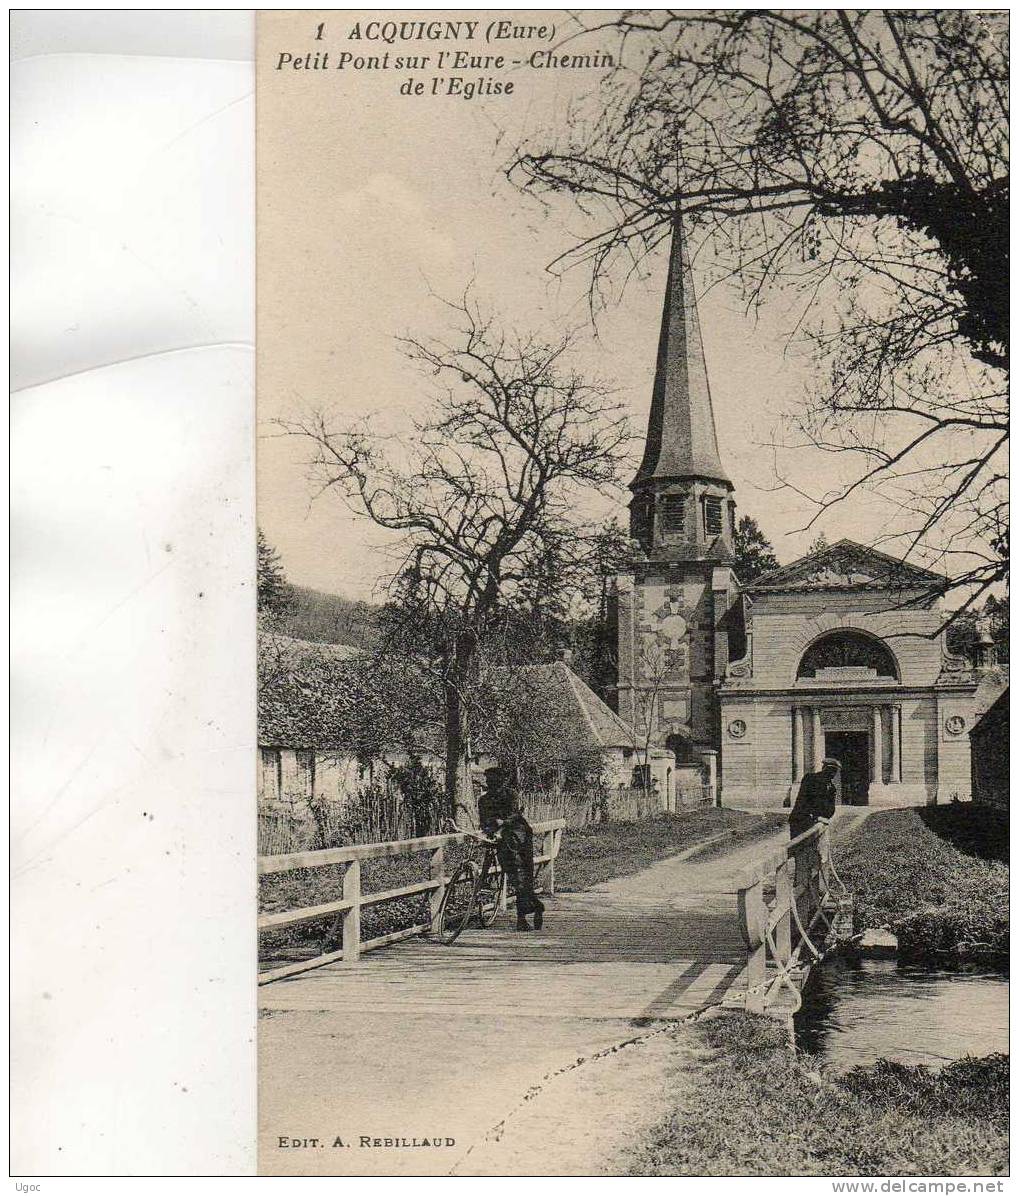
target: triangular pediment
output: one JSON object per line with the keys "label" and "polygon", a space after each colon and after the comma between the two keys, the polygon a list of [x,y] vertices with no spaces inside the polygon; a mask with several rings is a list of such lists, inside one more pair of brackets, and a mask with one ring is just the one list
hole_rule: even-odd
{"label": "triangular pediment", "polygon": [[847,539],[843,540],[761,576],[746,588],[750,591],[775,591],[854,589],[914,589],[937,590],[944,584],[944,577],[937,573],[902,561],[890,555]]}

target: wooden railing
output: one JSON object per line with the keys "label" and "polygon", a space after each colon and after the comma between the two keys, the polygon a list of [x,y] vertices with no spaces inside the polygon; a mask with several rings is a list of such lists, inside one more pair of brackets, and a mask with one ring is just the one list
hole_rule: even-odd
{"label": "wooden railing", "polygon": [[[459,832],[400,841],[342,847],[259,857],[259,876],[297,870],[339,865],[343,867],[341,897],[326,903],[263,914],[258,917],[258,931],[272,931],[333,916],[340,921],[341,947],[314,957],[259,973],[258,983],[262,985],[337,961],[356,962],[361,954],[413,936],[430,934],[435,924],[447,881],[444,852],[448,846],[470,842],[472,837]],[[388,890],[366,894],[361,893],[361,861],[429,852],[429,879]],[[428,920],[361,942],[361,911],[365,908],[417,894],[428,894]],[[535,855],[535,882],[547,895],[555,892],[555,865],[565,821],[558,819],[534,824],[532,829],[541,846]],[[503,909],[506,904],[504,881]]]}
{"label": "wooden railing", "polygon": [[737,899],[740,927],[747,950],[747,984],[744,996],[734,991],[726,1003],[741,1002],[749,1012],[766,1012],[780,1009],[783,1014],[791,1014],[801,1006],[801,991],[811,967],[833,947],[841,934],[848,915],[851,924],[851,899],[832,862],[830,827],[817,824],[745,871],[737,881]]}

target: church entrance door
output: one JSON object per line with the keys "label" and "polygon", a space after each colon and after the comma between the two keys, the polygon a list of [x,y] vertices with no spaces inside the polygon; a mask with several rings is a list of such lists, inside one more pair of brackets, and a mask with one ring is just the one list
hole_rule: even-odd
{"label": "church entrance door", "polygon": [[869,778],[869,737],[867,731],[826,731],[825,736],[825,754],[839,760],[841,765],[840,782],[842,804],[866,805],[868,800]]}

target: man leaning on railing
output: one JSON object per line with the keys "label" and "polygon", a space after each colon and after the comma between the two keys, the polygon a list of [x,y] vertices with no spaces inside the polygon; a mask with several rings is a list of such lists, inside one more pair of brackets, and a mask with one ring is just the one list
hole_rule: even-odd
{"label": "man leaning on railing", "polygon": [[790,837],[795,838],[818,823],[826,825],[833,816],[836,808],[837,794],[835,779],[840,769],[840,763],[835,757],[825,757],[819,771],[806,774],[803,778],[789,820]]}

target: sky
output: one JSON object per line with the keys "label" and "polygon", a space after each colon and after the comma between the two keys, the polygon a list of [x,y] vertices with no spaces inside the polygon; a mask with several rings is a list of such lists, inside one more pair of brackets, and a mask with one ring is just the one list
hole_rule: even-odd
{"label": "sky", "polygon": [[[275,70],[280,52],[344,51],[354,14],[332,12],[322,40],[315,40],[309,13],[262,13],[258,54],[258,503],[260,527],[279,552],[290,582],[362,599],[378,593],[390,570],[383,534],[349,513],[331,493],[314,499],[301,442],[280,436],[272,421],[322,407],[339,423],[370,415],[373,427],[398,433],[428,401],[429,383],[400,356],[394,339],[401,334],[441,335],[450,325],[438,296],[456,299],[470,283],[474,297],[509,327],[554,332],[567,326],[578,328],[577,366],[612,382],[641,434],[647,422],[667,265],[664,246],[591,328],[585,301],[588,278],[580,266],[563,279],[551,276],[546,266],[581,235],[598,229],[566,198],[546,207],[505,180],[503,169],[522,132],[558,120],[571,95],[597,86],[598,71],[514,70],[514,95],[476,99],[399,95],[407,72]],[[815,512],[806,499],[776,484],[776,455],[767,445],[786,434],[783,417],[812,383],[809,361],[788,346],[794,316],[780,296],[748,316],[735,291],[719,286],[699,295],[699,309],[722,460],[735,484],[738,507],[758,520],[783,563],[804,554],[820,529],[831,543],[845,536],[864,543],[877,539],[889,521],[889,506],[865,493],[829,512],[811,530],[802,530]],[[832,484],[833,459],[812,449],[800,449],[777,463],[814,492]],[[355,46],[362,54],[383,48]]]}

